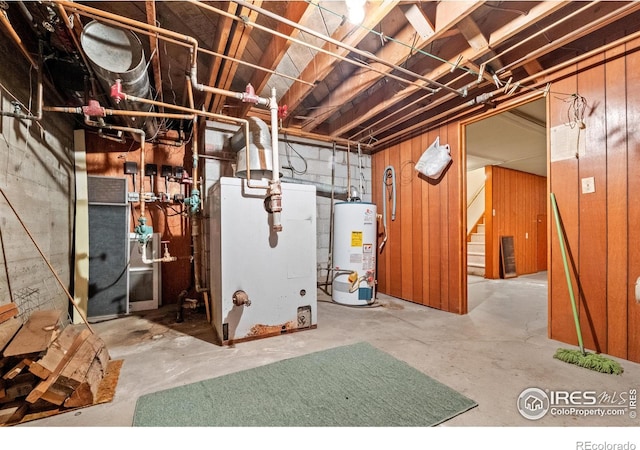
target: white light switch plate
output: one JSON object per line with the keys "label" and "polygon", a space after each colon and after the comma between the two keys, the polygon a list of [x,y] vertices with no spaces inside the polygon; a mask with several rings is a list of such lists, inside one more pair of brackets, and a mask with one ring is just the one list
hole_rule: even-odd
{"label": "white light switch plate", "polygon": [[595,184],[594,177],[590,177],[586,178],[582,178],[581,183],[582,181],[582,192],[583,194],[594,193],[595,191]]}

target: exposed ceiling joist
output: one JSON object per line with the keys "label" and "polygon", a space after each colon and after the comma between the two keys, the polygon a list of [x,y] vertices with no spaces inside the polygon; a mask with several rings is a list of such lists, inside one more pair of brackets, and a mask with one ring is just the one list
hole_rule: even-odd
{"label": "exposed ceiling joist", "polygon": [[[337,140],[375,144],[375,150],[441,120],[474,111],[494,102],[506,102],[512,93],[526,98],[529,90],[539,88],[539,76],[581,54],[587,54],[621,36],[631,36],[640,31],[640,2],[631,1],[479,1],[367,1],[365,20],[359,27],[346,21],[344,2],[313,0],[302,2],[266,1],[171,1],[149,0],[134,2],[83,1],[71,2],[54,0],[50,2],[22,2],[36,21],[27,20],[18,2],[7,2],[7,18],[33,61],[44,35],[46,59],[52,70],[45,82],[57,87],[58,93],[71,104],[99,94],[94,83],[87,92],[68,92],[66,80],[52,72],[56,61],[87,67],[78,76],[82,77],[91,70],[77,41],[83,25],[92,20],[103,20],[112,25],[125,27],[140,35],[158,100],[164,105],[184,105],[193,99],[194,107],[233,118],[255,115],[263,117],[265,108],[252,108],[238,99],[214,93],[232,91],[242,94],[250,83],[259,96],[275,87],[278,104],[288,106],[288,115],[281,123],[289,131]],[[189,93],[194,78],[202,89]],[[201,76],[192,78],[193,66]],[[53,26],[56,21],[66,26]]]}

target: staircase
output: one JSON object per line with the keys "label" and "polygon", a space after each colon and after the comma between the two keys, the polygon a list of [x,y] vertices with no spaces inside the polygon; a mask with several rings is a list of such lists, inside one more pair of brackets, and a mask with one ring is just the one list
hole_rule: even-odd
{"label": "staircase", "polygon": [[485,276],[485,229],[484,218],[479,222],[469,235],[467,241],[467,271],[468,275]]}

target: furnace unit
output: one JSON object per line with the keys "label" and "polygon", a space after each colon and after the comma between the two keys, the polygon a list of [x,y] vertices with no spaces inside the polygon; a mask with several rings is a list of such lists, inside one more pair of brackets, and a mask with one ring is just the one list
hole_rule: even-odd
{"label": "furnace unit", "polygon": [[272,231],[272,215],[265,210],[266,189],[257,187],[267,181],[253,181],[249,187],[246,179],[222,177],[211,187],[208,197],[210,220],[210,282],[212,302],[212,322],[222,344],[277,335],[288,332],[317,327],[316,213],[316,186],[298,184],[282,183],[282,208],[281,217],[282,231]]}

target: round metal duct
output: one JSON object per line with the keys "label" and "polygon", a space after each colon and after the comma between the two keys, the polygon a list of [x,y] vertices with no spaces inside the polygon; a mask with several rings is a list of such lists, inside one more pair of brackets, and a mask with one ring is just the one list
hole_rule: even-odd
{"label": "round metal duct", "polygon": [[[111,26],[94,20],[85,26],[80,39],[82,47],[105,93],[109,93],[111,87],[117,79],[121,80],[123,92],[133,96],[152,99],[151,90],[147,72],[144,51],[140,40],[132,31]],[[123,119],[127,126],[144,130],[147,138],[151,138],[155,136],[158,130],[156,119],[142,116],[140,117],[127,117]],[[115,108],[126,110],[134,110],[144,112],[152,109],[149,105],[130,101],[112,102],[109,96],[105,94]],[[137,138],[136,133],[133,138]]]}

